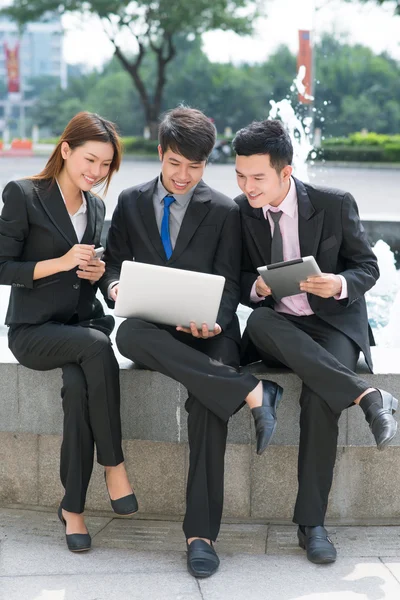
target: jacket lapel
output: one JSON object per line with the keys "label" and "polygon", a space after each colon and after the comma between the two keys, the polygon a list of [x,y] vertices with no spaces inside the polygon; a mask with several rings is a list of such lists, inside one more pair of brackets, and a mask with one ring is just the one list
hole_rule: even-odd
{"label": "jacket lapel", "polygon": [[160,234],[158,228],[155,215],[153,203],[153,198],[158,180],[158,177],[143,186],[140,191],[140,194],[138,198],[138,208],[150,241],[154,249],[163,261],[166,262],[166,257]]}
{"label": "jacket lapel", "polygon": [[65,239],[71,247],[79,242],[78,241],[77,237],[69,215],[66,208],[65,204],[61,195],[56,181],[45,180],[41,181],[35,182],[35,188],[39,199],[47,215],[59,232]]}
{"label": "jacket lapel", "polygon": [[262,258],[263,264],[267,265],[271,263],[271,231],[269,221],[264,217],[262,209],[253,209],[248,205],[246,213],[243,213],[243,219],[246,225],[249,230],[254,241]]}
{"label": "jacket lapel", "polygon": [[168,264],[173,262],[178,259],[187,246],[201,223],[208,213],[209,209],[208,202],[211,201],[211,192],[209,187],[202,181],[200,181],[196,188],[187,208],[183,221],[181,225],[174,249]]}
{"label": "jacket lapel", "polygon": [[101,211],[97,207],[97,202],[95,197],[89,192],[84,192],[87,204],[87,225],[83,236],[81,242],[83,244],[96,244],[100,238],[100,234],[102,227],[102,218]]}
{"label": "jacket lapel", "polygon": [[317,212],[311,202],[304,185],[301,181],[295,179],[298,202],[298,217],[299,237],[301,256],[303,257],[312,255],[316,258],[319,243],[321,238],[324,216],[324,210]]}

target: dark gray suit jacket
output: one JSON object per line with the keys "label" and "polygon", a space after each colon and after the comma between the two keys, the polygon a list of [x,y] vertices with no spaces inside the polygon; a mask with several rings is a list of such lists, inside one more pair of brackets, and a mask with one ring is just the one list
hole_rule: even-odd
{"label": "dark gray suit jacket", "polygon": [[[308,300],[313,311],[317,316],[345,334],[356,343],[365,356],[368,366],[372,371],[372,362],[369,343],[373,343],[372,333],[368,324],[366,305],[364,295],[375,283],[379,277],[378,264],[359,218],[356,202],[350,194],[339,190],[317,187],[294,178],[298,197],[299,237],[301,256],[314,256],[322,272],[340,274],[347,280],[348,298],[339,302],[333,298],[324,299],[308,293]],[[240,208],[243,234],[243,248],[241,282],[241,302],[256,309],[261,306],[274,306],[274,301],[271,296],[258,304],[251,304],[250,299],[251,288],[258,276],[257,268],[271,263],[271,232],[269,222],[263,215],[262,209],[253,209],[243,194],[234,199]]]}
{"label": "dark gray suit jacket", "polygon": [[[33,274],[35,266],[38,261],[62,257],[78,240],[57,184],[48,180],[36,181],[25,179],[8,183],[3,192],[4,204],[0,219],[0,284],[12,286],[10,301],[6,319],[7,325],[26,324],[38,324],[52,320],[58,322],[67,322],[76,314],[81,322],[104,315],[101,304],[95,297],[97,286],[91,285],[89,281],[79,279],[76,274],[77,268],[33,281]],[[81,243],[99,245],[101,232],[104,221],[105,205],[101,199],[86,192],[88,223]]]}
{"label": "dark gray suit jacket", "polygon": [[104,258],[106,265],[106,272],[100,283],[100,287],[110,307],[115,304],[107,298],[107,290],[110,283],[119,279],[121,265],[124,260],[132,260],[157,265],[221,275],[225,277],[226,281],[217,320],[226,335],[239,342],[240,336],[236,312],[240,294],[240,271],[241,249],[240,220],[238,207],[231,199],[212,189],[201,180],[197,186],[185,214],[171,258],[167,260],[156,221],[152,199],[158,178],[149,182],[124,190],[120,195],[108,234],[106,251]]}

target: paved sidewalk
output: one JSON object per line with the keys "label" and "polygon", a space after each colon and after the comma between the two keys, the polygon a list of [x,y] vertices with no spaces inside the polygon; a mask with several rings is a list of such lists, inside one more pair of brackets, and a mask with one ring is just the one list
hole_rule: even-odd
{"label": "paved sidewalk", "polygon": [[334,565],[316,566],[308,562],[296,541],[296,528],[292,525],[275,525],[224,523],[217,546],[222,564],[217,574],[208,580],[195,580],[186,572],[185,551],[180,522],[153,519],[144,517],[131,519],[113,518],[112,513],[88,513],[87,523],[93,539],[92,551],[82,554],[72,554],[66,550],[63,530],[53,509],[11,507],[0,508],[0,600],[290,600],[400,600],[400,526],[329,527],[331,535],[340,556]]}

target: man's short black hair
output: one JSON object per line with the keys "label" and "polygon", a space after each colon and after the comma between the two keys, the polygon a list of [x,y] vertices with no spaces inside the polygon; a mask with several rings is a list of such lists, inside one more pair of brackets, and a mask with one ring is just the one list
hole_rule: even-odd
{"label": "man's short black hair", "polygon": [[216,132],[215,127],[208,117],[198,110],[187,107],[181,106],[166,112],[159,126],[159,141],[163,154],[170,148],[173,152],[177,152],[187,159],[195,162],[207,160],[214,146],[216,137]]}
{"label": "man's short black hair", "polygon": [[238,131],[232,143],[234,151],[238,155],[249,156],[259,154],[268,154],[270,158],[270,165],[279,173],[286,166],[292,164],[293,156],[293,146],[289,135],[280,120],[265,120],[259,122],[255,121],[246,127]]}

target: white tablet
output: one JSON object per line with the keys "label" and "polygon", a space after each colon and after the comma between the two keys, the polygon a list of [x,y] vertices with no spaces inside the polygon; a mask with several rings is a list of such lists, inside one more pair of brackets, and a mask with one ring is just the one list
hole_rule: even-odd
{"label": "white tablet", "polygon": [[116,316],[125,317],[137,317],[151,322],[175,326],[180,325],[187,327],[192,320],[199,326],[206,322],[209,329],[214,329],[226,278],[221,276],[142,263],[133,261],[123,261],[121,270],[118,293],[114,311]]}
{"label": "white tablet", "polygon": [[271,288],[272,294],[275,299],[280,299],[284,297],[291,296],[303,293],[300,289],[300,282],[305,281],[308,277],[313,276],[322,275],[322,274],[313,256],[308,256],[303,258],[276,263],[266,266],[260,267],[257,269],[260,274],[267,285]]}

